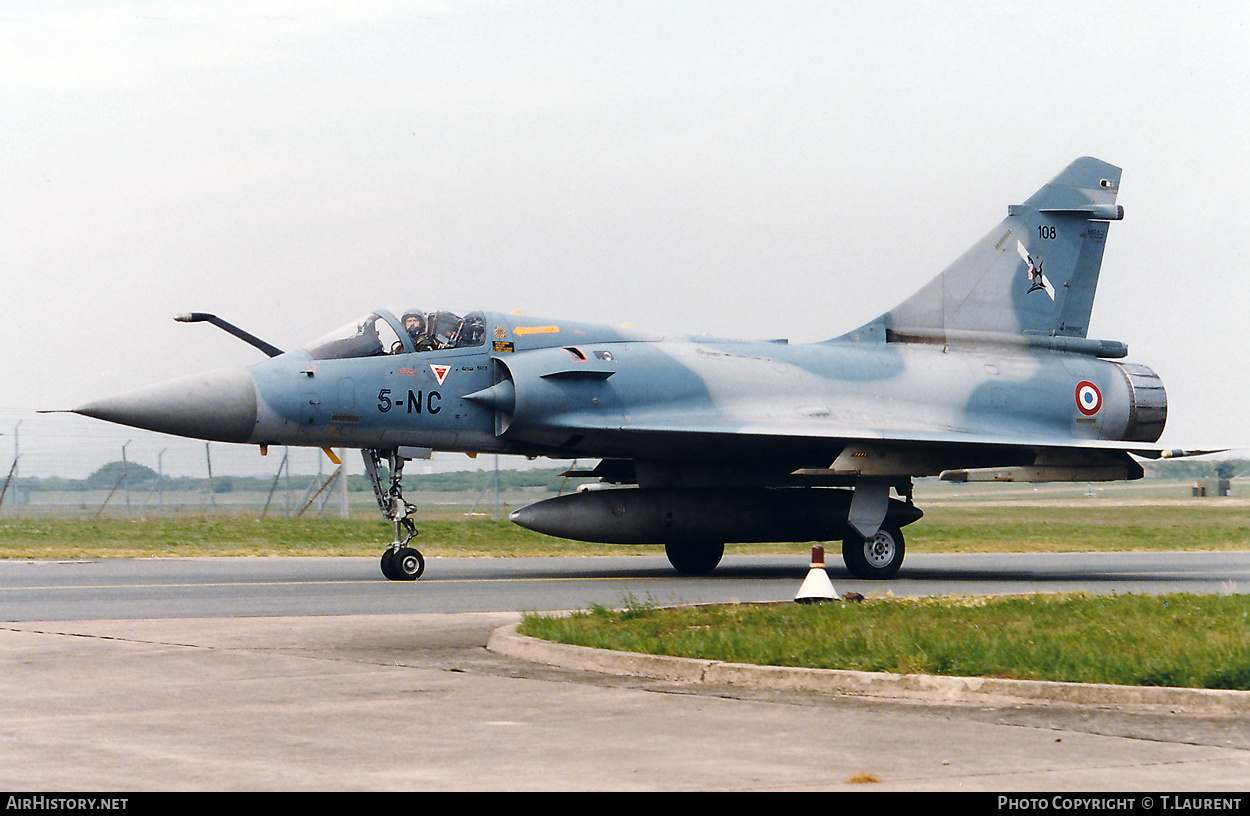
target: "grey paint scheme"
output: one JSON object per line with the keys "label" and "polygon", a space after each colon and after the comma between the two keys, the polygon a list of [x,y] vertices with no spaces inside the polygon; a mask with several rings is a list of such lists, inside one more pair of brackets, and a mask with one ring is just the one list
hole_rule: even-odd
{"label": "grey paint scheme", "polygon": [[[668,507],[653,506],[645,493],[612,496],[592,490],[520,511],[513,520],[567,537],[659,543],[698,538],[701,523],[719,540],[814,540],[857,533],[868,540],[892,519],[900,527],[921,515],[910,506],[910,478],[941,475],[950,479],[1096,480],[1138,478],[1142,470],[1129,453],[1157,458],[1167,398],[1156,375],[1144,366],[1117,361],[1128,353],[1124,344],[1086,336],[1109,223],[1124,216],[1116,202],[1120,169],[1087,157],[1072,163],[919,292],[859,329],[818,344],[650,335],[610,327],[485,313],[483,345],[415,353],[394,316],[378,313],[404,340],[404,353],[345,359],[314,360],[307,350],[289,351],[246,369],[188,378],[76,409],[78,413],[180,435],[233,442],[390,449],[406,446],[451,451],[605,460],[596,471],[604,483],[660,492]],[[713,489],[746,502],[744,489],[769,507],[756,522],[722,525],[724,501],[711,498]],[[656,524],[677,505],[694,508],[681,535]],[[845,523],[784,524],[778,520],[793,513],[823,518],[822,503]],[[621,528],[612,530],[612,502],[635,502]],[[809,490],[806,499],[773,493],[784,490]],[[886,498],[893,487],[907,502]]]}

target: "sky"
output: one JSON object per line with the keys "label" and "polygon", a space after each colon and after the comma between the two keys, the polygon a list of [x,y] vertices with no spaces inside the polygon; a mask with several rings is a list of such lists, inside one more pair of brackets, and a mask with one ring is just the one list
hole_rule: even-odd
{"label": "sky", "polygon": [[[186,373],[259,362],[261,352],[207,325],[174,323],[175,313],[212,311],[282,348],[301,346],[373,308],[482,309],[685,333],[820,341],[862,325],[922,286],[1075,158],[1090,154],[1124,168],[1119,198],[1127,217],[1111,226],[1089,336],[1127,342],[1131,360],[1154,367],[1169,390],[1169,423],[1162,442],[1173,447],[1242,446],[1250,388],[1245,225],[1250,222],[1250,167],[1243,141],[1250,128],[1250,6],[1236,2],[925,2],[585,0],[223,0],[208,2],[8,2],[0,23],[0,466],[20,455],[20,475],[82,477],[122,455],[174,475],[204,475],[205,445],[40,410],[69,408]],[[274,473],[253,447],[213,445],[214,472]],[[483,466],[459,454],[437,455],[440,470]],[[316,452],[304,451],[295,469],[316,470]]]}

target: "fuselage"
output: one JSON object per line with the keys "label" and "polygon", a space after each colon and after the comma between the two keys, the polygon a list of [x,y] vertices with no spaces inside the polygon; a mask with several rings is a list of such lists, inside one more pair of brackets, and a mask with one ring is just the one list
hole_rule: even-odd
{"label": "fuselage", "polygon": [[[653,462],[696,458],[706,468],[826,469],[853,440],[950,447],[1038,445],[1107,441],[1153,442],[1161,432],[1166,403],[1158,378],[1148,369],[1084,354],[997,346],[835,340],[804,344],[641,334],[627,329],[478,312],[473,336],[419,351],[390,312],[379,311],[316,343],[240,369],[190,376],[77,409],[81,413],[135,426],[198,438],[250,444],[391,449],[403,446],[470,453],[506,453],[567,459],[614,458]],[[953,455],[915,466],[911,476],[982,464]]]}
{"label": "fuselage", "polygon": [[[1066,444],[1074,440],[1155,441],[1162,427],[1162,415],[1142,408],[1147,402],[1160,409],[1161,386],[1149,370],[1080,354],[981,346],[960,348],[930,343],[827,342],[806,344],[642,335],[607,327],[485,313],[483,342],[460,347],[320,359],[310,350],[293,351],[248,368],[257,394],[255,425],[245,443],[386,448],[410,446],[449,451],[520,454],[566,458],[614,457],[664,459],[698,455],[702,460],[731,461],[744,456],[778,456],[797,466],[827,466],[850,438],[931,439]],[[760,437],[772,437],[771,453],[761,454]],[[1157,389],[1153,403],[1142,396]]]}

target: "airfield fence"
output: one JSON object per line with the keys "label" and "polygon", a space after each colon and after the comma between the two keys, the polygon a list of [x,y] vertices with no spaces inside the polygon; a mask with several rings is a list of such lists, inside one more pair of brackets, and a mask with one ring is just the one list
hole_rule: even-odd
{"label": "airfield fence", "polygon": [[[9,486],[0,497],[0,518],[29,517],[97,518],[133,518],[219,515],[282,518],[332,517],[365,519],[378,517],[377,501],[362,475],[347,475],[348,489],[344,492],[341,471],[325,473],[271,477],[269,485],[257,488],[257,477],[217,476],[210,483],[182,478],[149,479],[138,484],[128,484],[126,475],[107,487],[78,485],[73,489],[51,489],[30,478]],[[1058,501],[1156,503],[1250,502],[1250,478],[1178,479],[1174,477],[1154,477],[1135,482],[1030,484],[953,484],[927,478],[916,481],[916,500],[924,506],[953,502]],[[449,479],[423,474],[405,475],[405,498],[417,505],[420,516],[428,518],[505,517],[514,509],[577,487],[574,482],[520,486],[508,483],[515,471],[480,471],[454,473],[458,486],[447,487]]]}
{"label": "airfield fence", "polygon": [[[79,434],[59,432],[40,417],[24,418],[8,425],[13,445],[8,457],[0,458],[0,518],[31,516],[90,517],[131,517],[217,514],[283,518],[321,516],[368,518],[379,512],[358,451],[339,451],[342,466],[336,466],[320,449],[276,448],[262,459],[255,447],[197,442],[137,432]],[[429,515],[501,515],[550,493],[554,469],[526,468],[527,478],[517,478],[516,463],[486,458],[484,468],[465,456],[447,457],[435,462],[412,461],[405,467],[405,496]]]}
{"label": "airfield fence", "polygon": [[[340,470],[319,449],[277,448],[261,458],[254,446],[204,443],[96,423],[79,416],[20,414],[0,410],[0,451],[12,440],[8,455],[0,452],[0,518],[28,516],[91,517],[133,517],[218,514],[284,518],[325,516],[375,519],[379,511],[357,451],[344,451]],[[405,495],[426,517],[506,516],[511,510],[554,494],[575,490],[578,482],[560,477],[569,462],[530,462],[520,457],[469,458],[459,454],[437,455],[433,461],[412,461],[405,469]],[[1250,500],[1250,461],[1176,460],[1147,466],[1148,479],[1132,483],[1010,484],[950,484],[927,478],[916,482],[917,500],[927,502],[1032,499],[1068,499],[1158,501]]]}

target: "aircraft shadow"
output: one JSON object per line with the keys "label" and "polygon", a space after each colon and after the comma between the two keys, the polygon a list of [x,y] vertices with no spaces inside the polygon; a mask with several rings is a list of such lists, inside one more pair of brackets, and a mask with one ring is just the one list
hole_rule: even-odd
{"label": "aircraft shadow", "polygon": [[[919,582],[978,584],[1008,583],[1055,584],[1089,583],[1098,584],[1142,584],[1210,582],[1210,575],[1194,575],[1184,571],[1095,570],[1087,571],[1076,569],[1045,570],[1000,568],[964,568],[904,567],[894,579],[879,581],[855,578],[845,567],[828,565],[826,569],[833,582],[853,582],[886,590],[892,585]],[[676,580],[713,582],[728,580],[792,580],[800,583],[808,571],[808,566],[758,565],[722,565],[709,575],[701,576],[684,575],[669,567],[607,568],[551,571],[534,570],[526,577],[586,580]]]}

